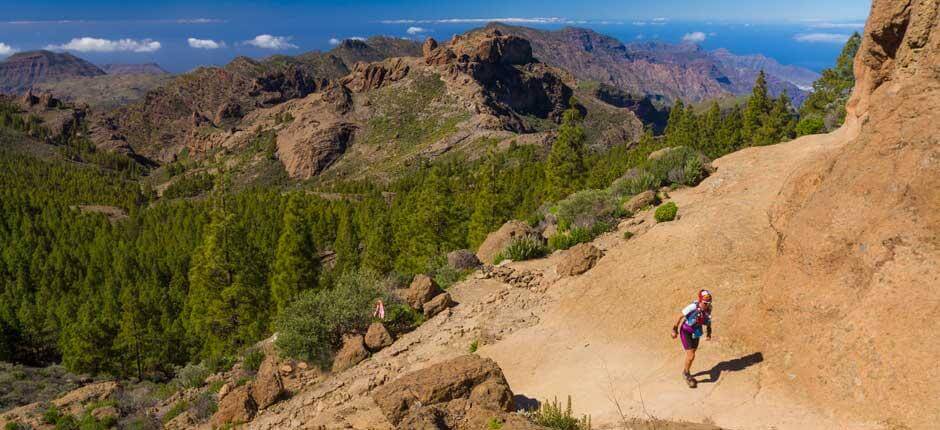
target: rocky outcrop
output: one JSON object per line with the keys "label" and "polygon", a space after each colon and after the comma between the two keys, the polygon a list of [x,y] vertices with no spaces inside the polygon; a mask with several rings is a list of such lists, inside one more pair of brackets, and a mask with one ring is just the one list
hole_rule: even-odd
{"label": "rocky outcrop", "polygon": [[334,358],[332,369],[333,372],[340,372],[350,368],[369,357],[369,353],[364,344],[364,339],[362,335],[346,335],[343,339],[343,345]]}
{"label": "rocky outcrop", "polygon": [[374,63],[357,63],[351,73],[345,77],[341,79],[341,83],[354,92],[363,92],[377,89],[402,79],[408,75],[410,68],[406,61],[401,58],[394,58],[385,61]]}
{"label": "rocky outcrop", "polygon": [[[940,140],[940,2],[936,0],[875,0],[855,63],[856,87],[848,104],[846,125],[839,132],[850,139],[839,151],[794,171],[769,215],[777,236],[777,257],[765,277],[765,308],[757,318],[775,318],[825,341],[812,348],[797,348],[801,336],[778,326],[764,335],[790,346],[764,352],[770,357],[788,357],[782,365],[798,379],[827,381],[813,390],[813,401],[839,406],[879,421],[886,417],[913,428],[932,426],[940,416],[940,411],[926,412],[917,406],[940,395],[937,385],[922,382],[938,378],[936,366],[906,357],[930,357],[940,354],[940,345],[922,340],[940,330],[940,323],[916,303],[940,303],[940,291],[935,287],[940,276],[940,242],[936,241],[940,230]],[[844,336],[838,322],[857,320],[863,316],[876,330],[867,330],[864,336]],[[851,371],[843,365],[847,362],[880,363],[869,371]],[[891,339],[888,343],[869,341],[874,338]],[[826,318],[813,318],[824,311]]]}
{"label": "rocky outcrop", "polygon": [[557,273],[562,276],[574,276],[582,274],[593,268],[596,262],[603,256],[604,253],[590,243],[581,243],[567,250],[563,258],[557,267]]}
{"label": "rocky outcrop", "polygon": [[241,386],[235,388],[219,400],[218,409],[211,418],[210,423],[213,428],[218,428],[227,424],[232,424],[245,423],[249,421],[254,417],[258,410],[257,405],[252,397],[248,386]]}
{"label": "rocky outcrop", "polygon": [[493,116],[492,126],[518,132],[532,131],[523,117],[530,115],[559,122],[573,92],[565,82],[564,73],[536,61],[532,55],[532,50],[528,41],[522,38],[503,34],[496,30],[457,35],[446,44],[438,45],[432,38],[425,42],[425,63],[437,67],[451,81],[461,86],[458,92],[470,109],[478,113]]}
{"label": "rocky outcrop", "polygon": [[[499,367],[493,360],[473,355],[464,355],[406,375],[376,390],[372,397],[390,423],[400,428],[477,429],[488,420],[502,416],[513,410],[513,395]],[[421,425],[434,425],[425,428]]]}
{"label": "rocky outcrop", "polygon": [[646,190],[632,197],[623,204],[623,209],[628,212],[634,213],[642,209],[642,208],[656,204],[657,198],[656,194],[650,190]]}
{"label": "rocky outcrop", "polygon": [[434,280],[430,276],[423,274],[417,274],[414,278],[408,289],[402,290],[400,294],[402,300],[414,309],[421,311],[426,303],[435,297],[443,293],[443,291]]}
{"label": "rocky outcrop", "polygon": [[376,352],[386,347],[391,345],[394,341],[391,335],[385,326],[379,322],[375,322],[370,325],[364,338],[365,345],[371,352]]}
{"label": "rocky outcrop", "polygon": [[476,254],[480,261],[486,264],[493,264],[495,256],[503,251],[510,241],[518,237],[537,234],[527,223],[515,220],[510,220],[502,226],[497,231],[490,233],[478,249]]}
{"label": "rocky outcrop", "polygon": [[446,292],[435,296],[435,297],[423,304],[422,311],[426,318],[431,318],[455,304],[450,295],[450,294]]}
{"label": "rocky outcrop", "polygon": [[285,394],[284,385],[280,375],[277,360],[274,354],[270,354],[265,357],[254,380],[251,384],[250,391],[251,396],[255,402],[258,409],[264,409],[277,402]]}
{"label": "rocky outcrop", "polygon": [[449,252],[446,257],[449,266],[457,270],[466,270],[475,269],[481,266],[481,262],[473,252],[465,249],[462,249]]}

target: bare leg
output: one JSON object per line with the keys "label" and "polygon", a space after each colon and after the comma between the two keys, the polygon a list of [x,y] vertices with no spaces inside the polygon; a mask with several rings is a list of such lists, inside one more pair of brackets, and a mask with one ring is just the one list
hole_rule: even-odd
{"label": "bare leg", "polygon": [[695,358],[696,351],[695,349],[691,349],[686,351],[686,357],[685,361],[684,374],[688,375],[689,373],[690,375],[690,369],[693,362]]}

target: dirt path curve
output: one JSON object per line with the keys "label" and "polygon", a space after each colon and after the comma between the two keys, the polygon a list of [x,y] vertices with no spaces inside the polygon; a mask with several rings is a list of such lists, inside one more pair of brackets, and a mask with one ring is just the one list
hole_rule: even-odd
{"label": "dirt path curve", "polygon": [[[742,150],[714,162],[719,171],[695,188],[675,191],[671,197],[679,205],[680,220],[655,225],[626,242],[619,231],[596,242],[610,247],[594,269],[581,276],[559,280],[548,292],[557,299],[541,317],[540,324],[516,332],[499,343],[482,348],[481,353],[498,361],[515,392],[538,399],[572,396],[576,411],[591,414],[597,428],[612,428],[624,416],[707,422],[730,428],[791,429],[875,428],[803,402],[795,375],[777,375],[764,360],[761,345],[744,345],[736,334],[761,329],[759,325],[737,320],[736,315],[759,306],[760,278],[776,249],[776,234],[768,220],[768,211],[789,175],[797,167],[841,146],[856,131],[847,129],[828,135],[813,136],[774,146]],[[668,334],[682,307],[692,301],[698,288],[710,288],[715,295],[715,339],[703,343],[692,373],[698,372],[699,388],[690,390],[681,378],[682,350]]]}

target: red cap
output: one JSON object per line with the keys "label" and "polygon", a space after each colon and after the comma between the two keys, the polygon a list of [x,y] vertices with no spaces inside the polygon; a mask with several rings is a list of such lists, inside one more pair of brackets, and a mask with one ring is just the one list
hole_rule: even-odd
{"label": "red cap", "polygon": [[704,302],[709,303],[712,301],[712,296],[710,292],[710,291],[703,289],[699,291],[698,298],[700,302]]}

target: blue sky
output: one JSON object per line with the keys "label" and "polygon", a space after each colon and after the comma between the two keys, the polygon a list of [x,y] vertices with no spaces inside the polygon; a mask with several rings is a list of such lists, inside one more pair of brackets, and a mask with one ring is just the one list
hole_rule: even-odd
{"label": "blue sky", "polygon": [[772,2],[748,0],[659,0],[654,2],[633,0],[591,0],[569,1],[524,0],[428,1],[422,0],[298,1],[142,1],[89,0],[83,1],[39,0],[0,0],[0,57],[19,51],[45,48],[69,51],[97,63],[117,62],[132,63],[154,61],[177,73],[202,64],[223,64],[237,55],[261,57],[277,53],[292,54],[327,48],[340,39],[378,34],[419,39],[429,36],[444,39],[482,24],[487,19],[512,19],[523,25],[552,29],[568,25],[585,26],[617,37],[625,42],[656,39],[676,43],[685,40],[703,45],[707,49],[726,47],[737,53],[763,53],[785,62],[818,69],[831,62],[847,35],[861,28],[870,6],[870,0],[783,0]]}

